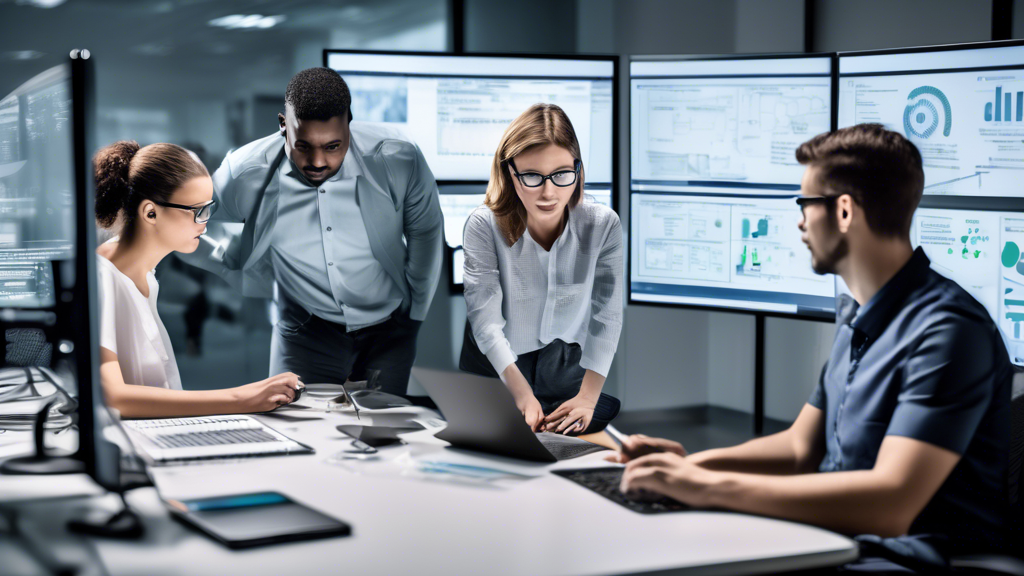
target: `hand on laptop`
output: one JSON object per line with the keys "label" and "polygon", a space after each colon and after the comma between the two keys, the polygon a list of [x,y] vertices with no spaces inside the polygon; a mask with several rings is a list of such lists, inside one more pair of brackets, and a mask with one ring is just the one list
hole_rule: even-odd
{"label": "hand on laptop", "polygon": [[563,403],[544,419],[543,430],[563,434],[578,434],[587,429],[592,421],[597,400],[578,395]]}
{"label": "hand on laptop", "polygon": [[605,460],[618,463],[626,463],[649,454],[662,453],[670,453],[685,457],[688,453],[680,443],[662,438],[652,438],[642,434],[628,436],[624,441],[620,452],[606,457]]}
{"label": "hand on laptop", "polygon": [[233,391],[234,398],[239,405],[239,412],[265,412],[273,410],[278,407],[292,402],[296,396],[296,391],[304,387],[298,376],[289,372],[277,375],[261,381],[237,387]]}
{"label": "hand on laptop", "polygon": [[534,395],[530,385],[516,365],[512,363],[504,370],[504,377],[506,385],[513,396],[517,407],[524,417],[531,430],[535,432],[539,430],[543,424],[544,415],[542,407]]}
{"label": "hand on laptop", "polygon": [[531,394],[521,400],[517,397],[516,402],[517,407],[523,415],[527,423],[534,432],[539,431],[543,423],[544,416],[542,408],[536,397]]}

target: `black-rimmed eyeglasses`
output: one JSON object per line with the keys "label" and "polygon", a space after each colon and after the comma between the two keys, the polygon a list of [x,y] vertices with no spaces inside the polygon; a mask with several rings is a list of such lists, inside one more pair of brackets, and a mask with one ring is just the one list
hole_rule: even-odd
{"label": "black-rimmed eyeglasses", "polygon": [[174,208],[193,212],[195,223],[206,223],[210,220],[217,209],[217,203],[214,199],[209,202],[201,205],[191,206],[155,201],[154,203],[163,207]]}
{"label": "black-rimmed eyeglasses", "polygon": [[562,187],[567,187],[575,184],[577,177],[582,165],[579,159],[574,160],[574,168],[571,170],[561,170],[545,176],[541,174],[534,172],[519,173],[515,165],[513,160],[509,159],[509,163],[515,175],[524,187],[533,188],[542,186],[546,180],[550,180],[555,186]]}
{"label": "black-rimmed eyeglasses", "polygon": [[839,197],[835,196],[800,196],[795,199],[796,203],[800,207],[802,214],[805,213],[805,209],[808,205],[821,203],[822,204],[827,204],[834,201]]}

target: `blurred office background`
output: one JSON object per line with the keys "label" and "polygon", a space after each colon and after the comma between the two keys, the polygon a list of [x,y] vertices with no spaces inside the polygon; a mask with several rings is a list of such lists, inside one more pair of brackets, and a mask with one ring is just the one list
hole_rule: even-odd
{"label": "blurred office background", "polygon": [[[628,118],[627,55],[765,52],[837,51],[1024,38],[1024,0],[431,0],[0,0],[0,95],[6,94],[51,62],[57,64],[73,48],[88,48],[95,56],[97,76],[97,133],[100,146],[121,139],[174,142],[195,150],[213,172],[229,150],[274,131],[286,83],[300,69],[322,65],[323,48],[473,52],[612,53],[621,55],[620,119]],[[753,407],[754,319],[752,315],[628,305],[624,330],[607,387],[650,433],[688,407],[707,407],[742,419]],[[212,388],[258,380],[267,377],[271,323],[267,302],[242,299],[221,282],[168,257],[160,267],[162,317],[170,333],[186,388]],[[805,401],[831,345],[833,327],[826,323],[769,318],[766,327],[766,414],[779,426],[791,420]],[[420,337],[419,364],[455,370],[466,315],[462,295],[449,293],[446,269]],[[620,129],[620,177],[618,194],[621,219],[627,222],[628,131]],[[734,435],[703,439],[712,445],[741,439],[748,427],[733,426]]]}

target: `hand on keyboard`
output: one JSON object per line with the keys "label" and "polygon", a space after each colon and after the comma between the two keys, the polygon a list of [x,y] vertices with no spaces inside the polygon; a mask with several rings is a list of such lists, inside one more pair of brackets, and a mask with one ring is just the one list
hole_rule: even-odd
{"label": "hand on keyboard", "polygon": [[233,397],[238,406],[239,413],[267,412],[286,404],[290,403],[296,399],[300,390],[304,386],[297,375],[289,372],[271,377],[265,380],[238,387],[232,390]]}
{"label": "hand on keyboard", "polygon": [[604,459],[610,462],[626,463],[649,454],[662,453],[671,453],[686,457],[687,451],[680,443],[662,438],[652,438],[642,434],[628,436],[623,442],[620,452],[609,456]]}
{"label": "hand on keyboard", "polygon": [[553,471],[554,474],[561,476],[593,491],[602,496],[633,511],[646,514],[683,511],[690,508],[686,505],[651,491],[643,490],[632,491],[624,494],[620,489],[621,481],[624,469],[620,467],[612,468],[590,468],[573,470],[567,469]]}
{"label": "hand on keyboard", "polygon": [[716,483],[718,473],[704,469],[685,457],[675,453],[662,452],[643,456],[629,462],[624,469],[619,489],[625,494],[643,490],[665,496],[694,507],[705,507],[709,505],[708,499],[711,487]]}

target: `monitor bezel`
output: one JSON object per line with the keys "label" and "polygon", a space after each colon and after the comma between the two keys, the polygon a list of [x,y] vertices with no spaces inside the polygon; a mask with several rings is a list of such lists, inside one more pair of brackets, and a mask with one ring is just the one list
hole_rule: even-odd
{"label": "monitor bezel", "polygon": [[[604,61],[611,62],[613,66],[611,79],[612,83],[612,158],[611,187],[613,191],[612,198],[612,208],[617,214],[620,210],[616,192],[619,180],[619,140],[620,106],[621,98],[619,82],[620,76],[620,55],[614,54],[556,54],[484,52],[462,53],[419,51],[403,51],[340,49],[325,48],[323,52],[323,66],[329,68],[328,61],[331,54],[377,55],[396,56],[419,56],[461,58],[501,58],[593,61]],[[457,185],[487,184],[489,180],[462,180],[445,179],[436,181],[438,186]]]}
{"label": "monitor bezel", "polygon": [[[629,166],[626,204],[628,217],[626,253],[624,259],[626,267],[625,278],[628,305],[678,309],[684,309],[778,318],[806,320],[827,323],[835,323],[836,319],[835,313],[784,312],[752,309],[729,306],[716,306],[700,304],[684,303],[653,302],[634,298],[632,287],[632,198],[634,191],[632,187],[632,141],[630,141]],[[836,53],[828,52],[808,53],[736,54],[630,56],[627,67],[635,61],[644,62],[713,61],[731,60],[736,61],[780,59],[828,59],[830,67],[830,131],[835,131],[837,124],[838,116],[835,104],[838,96],[838,59]],[[627,97],[628,110],[627,123],[628,134],[632,136],[632,74],[627,79],[629,86]],[[792,197],[798,196],[800,192],[795,192]]]}
{"label": "monitor bezel", "polygon": [[846,57],[875,56],[932,52],[941,52],[982,49],[1024,46],[1024,39],[1015,39],[1011,40],[985,41],[952,44],[878,49],[835,52],[835,56],[839,59]]}
{"label": "monitor bezel", "polygon": [[95,428],[97,403],[104,403],[98,368],[98,322],[94,322],[99,312],[96,300],[97,286],[95,265],[96,229],[94,214],[94,179],[90,154],[94,136],[92,130],[95,120],[95,66],[89,57],[71,57],[73,149],[72,156],[74,164],[77,219],[75,268],[76,278],[73,295],[74,309],[72,316],[72,326],[76,336],[74,349],[79,405],[78,413],[79,445],[75,457],[84,463],[86,474],[104,484],[100,469],[108,466],[98,466],[96,442],[102,437]]}

